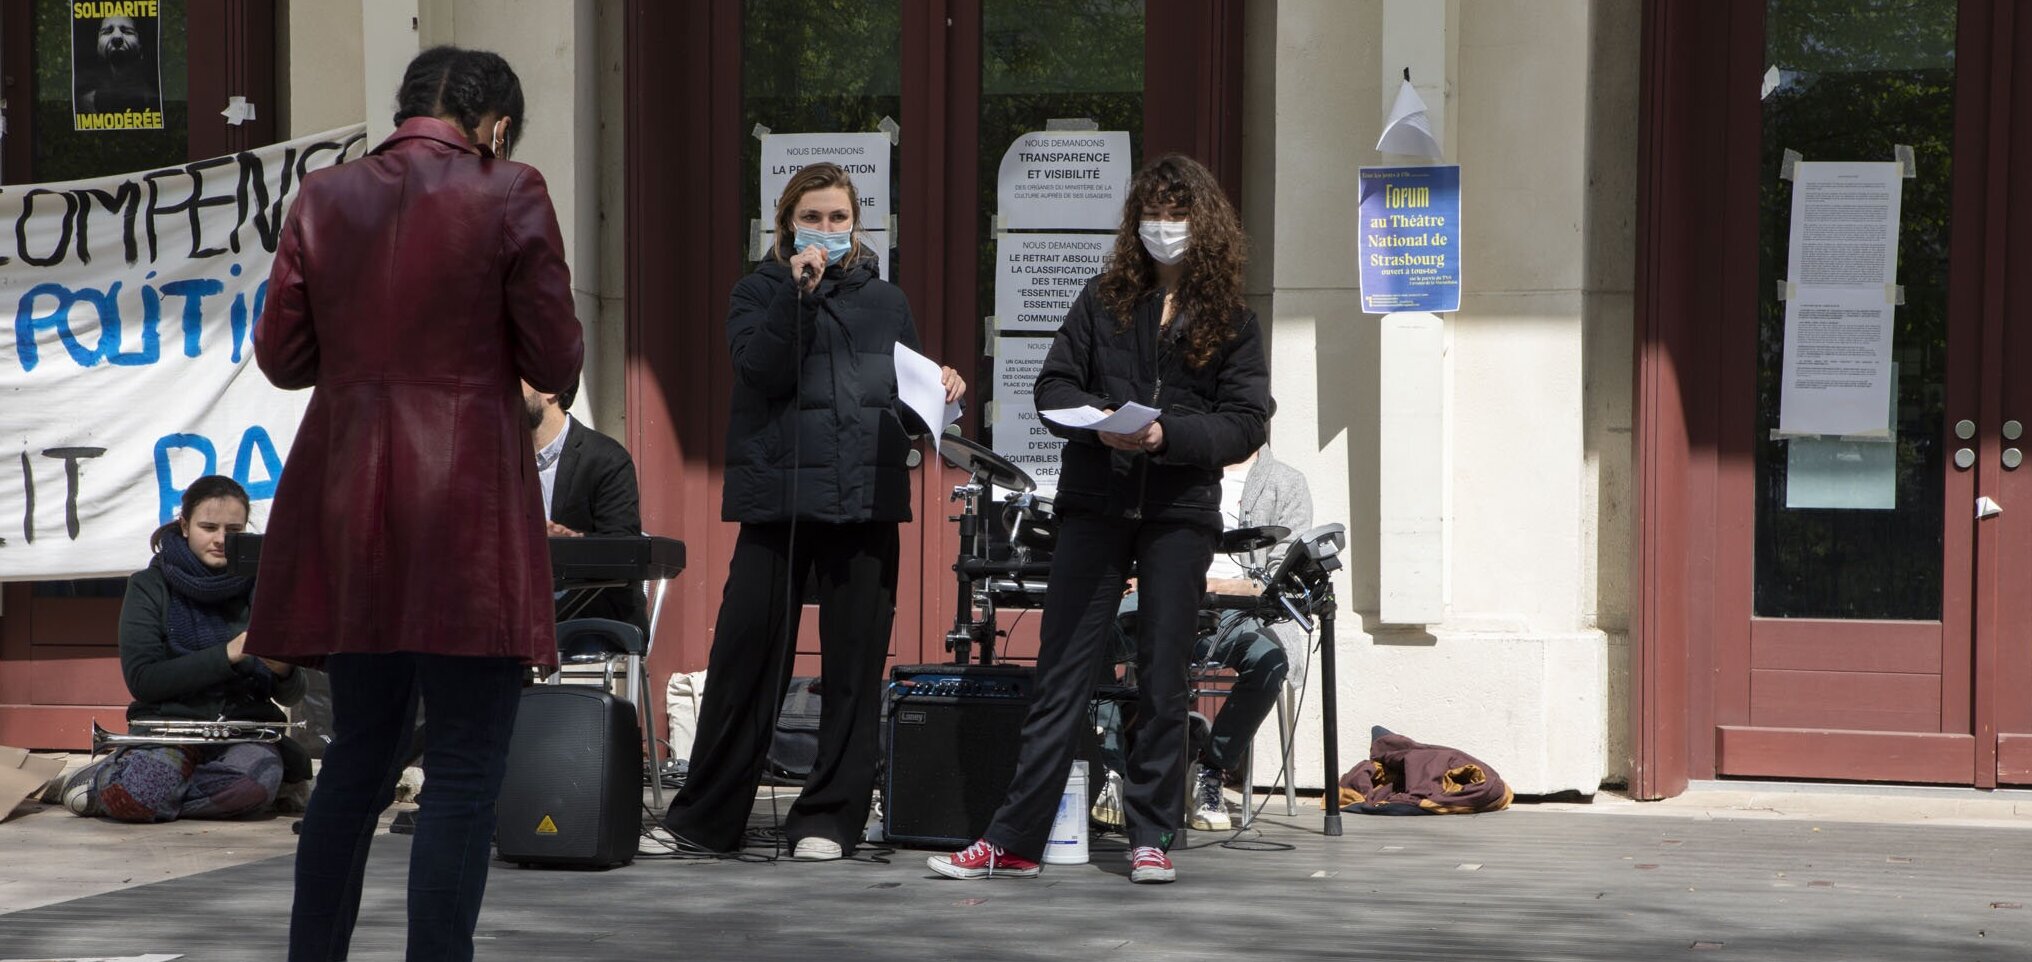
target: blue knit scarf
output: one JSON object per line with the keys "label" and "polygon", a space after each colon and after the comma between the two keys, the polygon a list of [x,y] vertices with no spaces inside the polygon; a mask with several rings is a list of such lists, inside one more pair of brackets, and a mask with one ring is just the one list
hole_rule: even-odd
{"label": "blue knit scarf", "polygon": [[[167,641],[173,653],[187,654],[229,643],[236,635],[227,614],[227,603],[248,597],[255,579],[210,568],[197,557],[181,534],[171,533],[162,538],[161,549],[151,564],[161,572],[170,590],[166,615]],[[233,688],[259,699],[272,698],[276,677],[258,657],[242,663],[252,665],[251,674],[241,672],[231,684]],[[229,694],[226,684],[204,692],[215,697]]]}

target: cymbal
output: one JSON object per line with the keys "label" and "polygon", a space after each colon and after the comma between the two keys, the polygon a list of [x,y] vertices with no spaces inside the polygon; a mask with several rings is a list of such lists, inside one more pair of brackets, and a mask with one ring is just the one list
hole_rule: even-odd
{"label": "cymbal", "polygon": [[993,485],[1021,492],[1035,491],[1035,483],[1024,471],[989,448],[957,434],[943,434],[938,439],[939,454],[950,464],[979,477]]}
{"label": "cymbal", "polygon": [[1256,551],[1268,548],[1280,542],[1290,534],[1290,528],[1276,525],[1266,525],[1229,530],[1223,533],[1218,541],[1218,552],[1224,554],[1231,554]]}

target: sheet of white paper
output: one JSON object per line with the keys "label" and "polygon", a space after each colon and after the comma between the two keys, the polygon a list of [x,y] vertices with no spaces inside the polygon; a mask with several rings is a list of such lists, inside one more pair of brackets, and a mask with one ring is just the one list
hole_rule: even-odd
{"label": "sheet of white paper", "polygon": [[939,365],[899,342],[893,350],[899,398],[937,435],[943,434],[946,428],[958,419],[961,409],[958,403],[946,403]]}
{"label": "sheet of white paper", "polygon": [[1100,230],[1113,232],[1118,225],[1134,168],[1131,135],[1126,131],[1087,131],[1061,130],[1027,132],[1016,137],[1003,155],[997,171],[997,210],[1000,230]]}
{"label": "sheet of white paper", "polygon": [[1787,441],[1786,508],[1893,510],[1896,506],[1896,461],[1898,446],[1892,441],[1858,441],[1812,438],[1794,438]]}
{"label": "sheet of white paper", "polygon": [[1780,434],[1885,437],[1889,434],[1897,252],[1903,181],[1901,164],[1893,162],[1799,162],[1793,175],[1779,427]]}
{"label": "sheet of white paper", "polygon": [[1155,420],[1162,411],[1130,401],[1110,415],[1090,405],[1078,408],[1047,410],[1039,412],[1045,417],[1062,425],[1121,434],[1133,433]]}
{"label": "sheet of white paper", "polygon": [[1888,436],[1892,375],[1893,305],[1885,301],[1881,286],[1874,288],[1826,288],[1797,291],[1785,304],[1785,334],[1778,432],[1785,435],[1834,435],[1854,437]]}
{"label": "sheet of white paper", "polygon": [[1052,435],[1042,422],[1033,403],[1033,387],[1053,339],[1047,336],[997,336],[994,341],[994,403],[989,406],[994,451],[1031,476],[1040,494],[1048,497],[1055,493],[1060,464],[1059,452],[1064,442]]}
{"label": "sheet of white paper", "polygon": [[1376,147],[1379,152],[1422,157],[1438,160],[1443,159],[1443,152],[1432,129],[1427,107],[1410,82],[1405,81],[1401,85]]}
{"label": "sheet of white paper", "polygon": [[1885,286],[1895,284],[1897,245],[1901,213],[1902,166],[1895,162],[1801,162],[1795,166],[1788,251],[1789,283],[1796,289],[1835,287],[1876,289],[1882,298]]}
{"label": "sheet of white paper", "polygon": [[1090,278],[1099,273],[1110,252],[1115,238],[1109,234],[1002,232],[996,237],[995,326],[1001,332],[1027,331],[1056,332]]}

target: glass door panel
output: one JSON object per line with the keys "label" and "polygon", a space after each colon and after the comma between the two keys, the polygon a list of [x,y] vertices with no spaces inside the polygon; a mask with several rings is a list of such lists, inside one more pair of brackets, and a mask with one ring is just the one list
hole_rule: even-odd
{"label": "glass door panel", "polygon": [[[908,129],[903,110],[901,0],[858,0],[844,16],[836,0],[744,0],[741,61],[742,205],[765,231],[773,221],[775,198],[759,199],[761,140],[752,134],[759,125],[774,133],[874,132],[886,116]],[[891,151],[889,197],[901,202],[902,152]],[[744,261],[755,259],[756,224],[752,220],[738,237]],[[891,250],[887,278],[894,283],[900,280],[897,252]],[[863,224],[863,230],[888,230],[888,224]]]}
{"label": "glass door panel", "polygon": [[[978,229],[978,316],[994,314],[997,248],[994,219],[999,169],[1005,151],[1021,134],[1044,129],[1052,119],[1091,119],[1100,130],[1129,131],[1134,159],[1141,159],[1144,106],[1144,0],[985,0],[982,10],[981,82],[978,165],[981,216]],[[982,351],[988,359],[972,382],[982,387],[981,400],[996,399],[992,340]],[[1006,403],[1029,404],[1027,391]],[[986,430],[982,441],[995,447],[992,430]]]}
{"label": "glass door panel", "polygon": [[[1939,620],[1942,612],[1945,403],[1949,330],[1947,292],[1955,95],[1956,0],[1767,0],[1765,21],[1766,91],[1762,101],[1759,230],[1754,614],[1768,618]],[[1779,176],[1788,150],[1810,161],[1891,161],[1899,144],[1913,148],[1916,175],[1904,179],[1897,266],[1904,299],[1894,316],[1891,438],[1887,441],[1772,437],[1779,420],[1786,306],[1779,293],[1787,273],[1793,185]]]}
{"label": "glass door panel", "polygon": [[[760,198],[761,129],[775,134],[876,132],[885,116],[908,128],[903,108],[902,0],[859,0],[843,11],[837,0],[742,0],[740,208],[746,213],[737,236],[722,239],[738,244],[744,265],[766,255],[758,246],[765,231],[773,230],[775,198]],[[797,672],[816,674],[818,645],[817,612],[808,609],[799,624]],[[901,213],[902,151],[892,150],[889,162],[892,214]],[[923,562],[909,550],[917,540],[906,532],[900,570],[901,583],[913,583]],[[895,637],[914,637],[917,624],[908,605],[898,604]],[[903,258],[894,249],[888,250],[887,280],[900,283]],[[799,590],[803,605],[817,605],[815,572]],[[895,237],[888,224],[863,223],[861,229]],[[724,315],[698,321],[719,328]],[[918,305],[919,330],[928,320]]]}

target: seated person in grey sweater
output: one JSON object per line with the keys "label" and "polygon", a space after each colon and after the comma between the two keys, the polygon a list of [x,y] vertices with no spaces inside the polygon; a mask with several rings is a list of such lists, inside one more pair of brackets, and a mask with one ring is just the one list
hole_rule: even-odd
{"label": "seated person in grey sweater", "polygon": [[[1223,667],[1236,672],[1210,729],[1195,715],[1192,732],[1197,767],[1187,825],[1201,831],[1225,831],[1233,827],[1221,786],[1229,773],[1237,770],[1257,730],[1276,703],[1277,696],[1306,640],[1303,632],[1290,623],[1266,624],[1251,611],[1204,611],[1200,622],[1214,626],[1194,643],[1193,662],[1210,668]],[[1222,483],[1222,514],[1231,529],[1267,525],[1283,526],[1291,532],[1282,543],[1242,559],[1252,566],[1273,570],[1291,543],[1289,538],[1312,527],[1310,491],[1301,472],[1274,459],[1266,445],[1246,460],[1226,468]],[[1109,828],[1122,825],[1120,786],[1126,756],[1121,705],[1117,700],[1097,699],[1092,708],[1105,774],[1091,814]],[[1258,595],[1265,587],[1250,578],[1238,560],[1217,554],[1207,572],[1206,590],[1213,594]],[[1114,662],[1121,663],[1134,659],[1137,598],[1132,584],[1120,607]],[[1135,735],[1132,721],[1125,736]]]}
{"label": "seated person in grey sweater", "polygon": [[[253,578],[226,572],[225,535],[246,529],[250,501],[239,483],[216,474],[199,479],[184,493],[179,516],[155,532],[149,541],[156,554],[149,566],[129,578],[120,621],[119,638],[123,674],[133,700],[128,720],[173,719],[284,722],[283,705],[301,700],[306,679],[291,665],[244,654]],[[73,774],[61,790],[64,803],[73,813],[133,822],[165,822],[183,818],[228,818],[261,811],[273,803],[282,782],[309,778],[309,759],[293,741],[124,746]]]}

